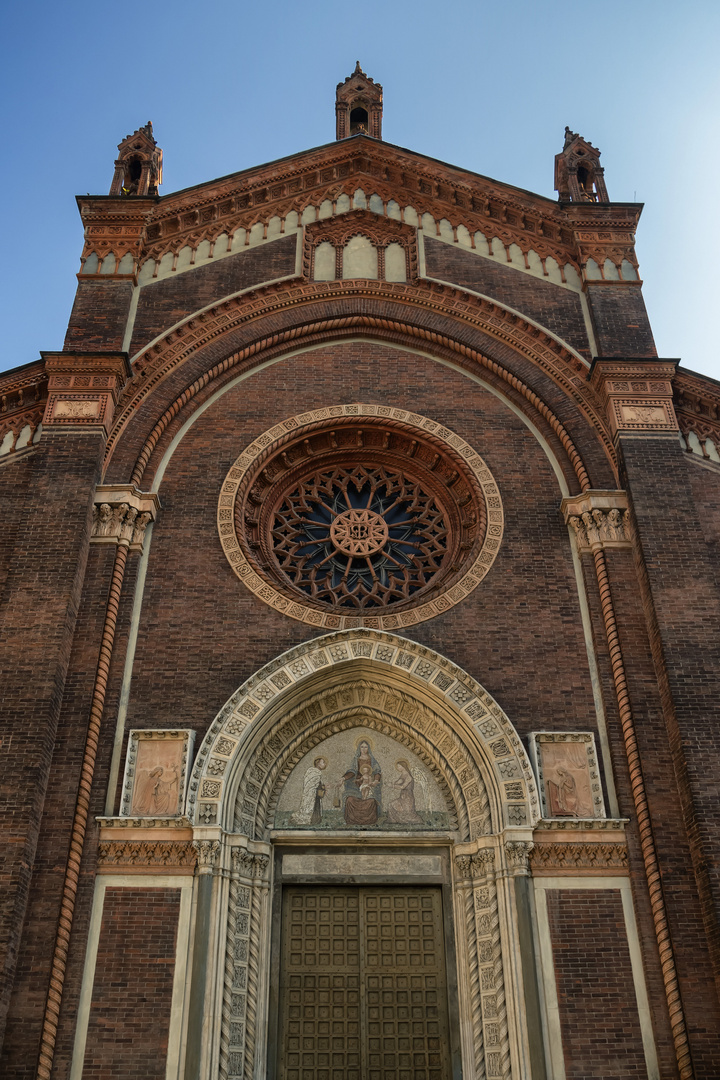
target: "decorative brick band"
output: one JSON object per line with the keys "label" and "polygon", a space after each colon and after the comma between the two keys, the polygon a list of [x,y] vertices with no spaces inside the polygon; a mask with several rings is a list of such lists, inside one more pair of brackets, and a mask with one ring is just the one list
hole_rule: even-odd
{"label": "decorative brick band", "polygon": [[98,873],[128,872],[145,873],[155,873],[158,869],[168,871],[194,872],[197,856],[195,848],[191,841],[173,841],[150,839],[118,839],[113,841],[101,840],[98,851]]}
{"label": "decorative brick band", "polygon": [[560,841],[555,840],[545,843],[536,843],[530,855],[530,865],[533,876],[572,876],[623,875],[628,872],[628,854],[624,838],[620,840],[607,841],[603,838],[600,842],[577,842],[571,835]]}

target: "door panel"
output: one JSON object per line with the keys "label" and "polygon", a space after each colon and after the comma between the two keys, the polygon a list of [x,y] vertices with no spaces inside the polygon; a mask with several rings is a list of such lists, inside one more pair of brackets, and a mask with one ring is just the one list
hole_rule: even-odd
{"label": "door panel", "polygon": [[280,995],[281,1029],[279,1072],[281,1080],[448,1080],[447,1002],[441,893],[439,888],[301,887],[285,888],[283,903],[283,936]]}

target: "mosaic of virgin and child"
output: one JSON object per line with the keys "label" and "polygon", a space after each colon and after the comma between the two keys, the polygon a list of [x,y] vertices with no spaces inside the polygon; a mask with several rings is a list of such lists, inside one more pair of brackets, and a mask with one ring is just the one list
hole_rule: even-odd
{"label": "mosaic of virgin and child", "polygon": [[[352,756],[348,761],[348,740],[335,735],[323,745],[324,752],[314,757],[311,764],[302,761],[296,769],[303,770],[301,790],[293,800],[291,790],[297,791],[297,782],[288,784],[287,797],[281,796],[276,823],[279,827],[342,828],[447,828],[447,813],[431,807],[443,805],[435,784],[420,765],[396,754],[400,747],[381,735],[376,741],[367,736],[355,738]],[[297,808],[288,812],[293,801]],[[346,764],[336,765],[344,757]]]}

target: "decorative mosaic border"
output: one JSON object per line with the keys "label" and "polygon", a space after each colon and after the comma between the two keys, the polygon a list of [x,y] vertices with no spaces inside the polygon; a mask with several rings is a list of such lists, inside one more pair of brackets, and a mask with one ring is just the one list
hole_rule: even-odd
{"label": "decorative mosaic border", "polygon": [[[476,451],[458,435],[432,419],[401,409],[369,404],[349,404],[328,407],[303,413],[279,423],[256,438],[235,461],[223,483],[218,505],[218,531],[224,552],[235,574],[258,598],[289,617],[316,627],[334,630],[365,626],[377,629],[392,630],[410,626],[438,616],[457,604],[476,588],[492,566],[499,550],[504,528],[503,507],[498,487],[492,474]],[[476,559],[463,576],[447,591],[433,600],[399,613],[371,616],[344,616],[314,608],[295,602],[276,590],[268,581],[258,575],[246,558],[236,536],[233,521],[234,504],[239,488],[258,459],[287,436],[322,421],[343,417],[380,417],[395,421],[433,437],[446,445],[463,459],[482,490],[487,509],[487,529],[481,549]]]}
{"label": "decorative mosaic border", "polygon": [[[396,674],[415,678],[416,685],[431,689],[448,710],[461,717],[475,737],[494,776],[495,788],[506,826],[532,827],[540,817],[537,788],[528,756],[512,724],[493,697],[468,674],[442,656],[407,639],[369,629],[359,629],[330,634],[295,647],[261,669],[234,693],[218,714],[209,729],[196,758],[189,785],[187,816],[198,824],[221,824],[233,810],[223,806],[228,776],[250,729],[256,727],[266,709],[276,706],[278,698],[319,671],[357,659],[368,659]],[[248,806],[248,816],[255,812]]]}

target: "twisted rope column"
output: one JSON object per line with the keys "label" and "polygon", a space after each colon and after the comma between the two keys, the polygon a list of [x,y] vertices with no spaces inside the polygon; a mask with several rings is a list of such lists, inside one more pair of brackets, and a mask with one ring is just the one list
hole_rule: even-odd
{"label": "twisted rope column", "polygon": [[71,834],[70,848],[63,886],[61,906],[42,1030],[37,1074],[38,1080],[50,1080],[65,979],[66,967],[90,803],[91,790],[107,687],[121,594],[129,547],[128,539],[121,539],[116,550],[92,698],[89,723],[82,763],[80,781]]}
{"label": "twisted rope column", "polygon": [[248,957],[247,1001],[246,1010],[244,1068],[244,1080],[252,1080],[255,1064],[257,1013],[258,1001],[260,940],[262,912],[262,895],[259,881],[263,876],[269,860],[267,856],[256,855],[252,857],[252,872],[253,880],[251,898]]}
{"label": "twisted rope column", "polygon": [[230,1038],[230,1012],[229,1007],[233,983],[235,962],[235,941],[239,887],[239,857],[242,849],[232,848],[231,853],[232,866],[229,884],[228,905],[228,919],[224,970],[219,1062],[219,1075],[222,1080],[227,1080],[228,1073]]}
{"label": "twisted rope column", "polygon": [[471,881],[472,865],[472,856],[457,856],[455,861],[459,878],[458,887],[464,909],[465,919],[468,972],[470,990],[470,1003],[472,1023],[473,1058],[476,1080],[485,1080],[485,1065],[483,1049],[481,1004],[474,895]]}
{"label": "twisted rope column", "polygon": [[635,729],[604,550],[598,543],[593,551],[601,603],[619,712],[630,775],[630,779],[651,906],[680,1080],[690,1080],[694,1075],[686,1026],[662,886],[661,879]]}

